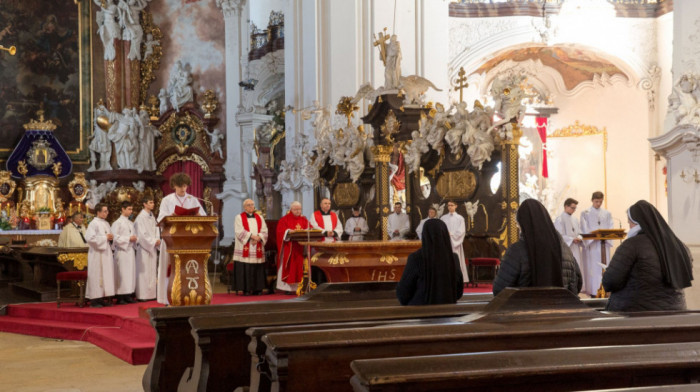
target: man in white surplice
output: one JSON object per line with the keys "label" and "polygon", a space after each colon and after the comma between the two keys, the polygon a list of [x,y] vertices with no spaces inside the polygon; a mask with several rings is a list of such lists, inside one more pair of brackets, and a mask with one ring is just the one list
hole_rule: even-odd
{"label": "man in white surplice", "polygon": [[368,225],[364,217],[361,216],[361,207],[357,206],[352,208],[352,214],[354,215],[346,220],[345,229],[345,233],[349,235],[348,240],[351,241],[361,241],[364,239],[364,235],[368,233],[369,229]]}
{"label": "man in white surplice", "polygon": [[88,255],[88,274],[86,286],[86,298],[90,300],[90,306],[95,307],[112,306],[111,299],[115,292],[114,262],[111,244],[113,237],[109,223],[105,220],[109,213],[107,205],[103,203],[99,203],[95,206],[96,216],[90,223],[86,231],[85,238],[89,246]]}
{"label": "man in white surplice", "polygon": [[156,284],[158,253],[158,249],[161,243],[160,234],[153,211],[155,204],[152,196],[146,195],[142,200],[143,208],[135,220],[134,225],[137,238],[136,265],[136,298],[141,301],[152,300],[156,298]]}
{"label": "man in white surplice", "polygon": [[[177,206],[185,209],[198,208],[198,215],[202,216],[207,215],[197,198],[191,195],[186,192],[188,187],[191,183],[191,179],[186,173],[176,173],[170,179],[170,187],[176,190],[162,199],[160,206],[157,222],[160,223],[164,218],[175,214],[175,210]],[[157,302],[168,305],[167,288],[169,281],[168,271],[169,259],[165,242],[164,240],[160,245],[160,250],[157,280]]]}
{"label": "man in white surplice", "polygon": [[405,239],[407,235],[410,231],[410,222],[408,214],[402,212],[402,205],[399,201],[394,204],[394,212],[388,218],[387,232],[390,240],[400,240]]}
{"label": "man in white surplice", "polygon": [[[578,201],[572,198],[567,198],[564,203],[564,211],[556,219],[554,223],[555,228],[561,235],[564,241],[570,248],[579,267],[582,272],[582,276],[585,276],[585,266],[582,259],[582,248],[583,242],[579,222],[577,218],[572,215],[577,210]],[[586,291],[586,282],[584,278],[583,286],[581,291]]]}
{"label": "man in white surplice", "polygon": [[[596,296],[597,291],[600,286],[602,278],[601,253],[601,241],[597,240],[585,240],[583,256],[585,266],[584,273],[584,280],[586,283],[586,292],[592,296]],[[601,207],[604,197],[603,192],[597,191],[592,194],[592,206],[581,214],[581,233],[587,234],[599,229],[609,229],[613,228],[613,221],[611,215],[608,211]],[[610,249],[612,245],[611,241],[605,241],[606,262],[610,262]]]}
{"label": "man in white surplice", "polygon": [[456,212],[457,204],[453,201],[448,201],[447,205],[448,213],[439,218],[446,223],[450,236],[453,252],[457,254],[459,259],[461,271],[464,278],[464,283],[469,282],[463,246],[463,242],[466,234],[466,229],[464,217]]}
{"label": "man in white surplice", "polygon": [[133,205],[128,200],[121,203],[121,216],[112,224],[111,229],[115,239],[113,240],[115,263],[117,304],[135,303],[132,297],[135,291],[136,278],[135,261],[135,245],[137,238],[133,224],[129,218],[133,212]]}
{"label": "man in white surplice", "polygon": [[336,213],[330,210],[331,206],[331,201],[327,198],[322,198],[320,205],[320,210],[314,212],[314,213],[309,220],[312,228],[322,230],[325,242],[339,240],[343,232],[343,227],[342,223],[338,218]]}
{"label": "man in white surplice", "polygon": [[437,212],[436,208],[431,206],[428,210],[428,217],[425,218],[420,221],[416,229],[416,233],[418,237],[419,240],[422,240],[422,232],[424,223],[429,219],[435,219],[437,216]]}

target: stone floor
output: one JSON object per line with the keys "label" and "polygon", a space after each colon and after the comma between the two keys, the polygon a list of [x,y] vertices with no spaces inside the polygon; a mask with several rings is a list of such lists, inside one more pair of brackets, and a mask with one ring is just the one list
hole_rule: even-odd
{"label": "stone floor", "polygon": [[29,336],[6,333],[0,333],[0,345],[2,351],[0,365],[0,387],[3,391],[24,392],[85,392],[142,391],[141,380],[147,365],[133,366],[104,351],[91,343]]}

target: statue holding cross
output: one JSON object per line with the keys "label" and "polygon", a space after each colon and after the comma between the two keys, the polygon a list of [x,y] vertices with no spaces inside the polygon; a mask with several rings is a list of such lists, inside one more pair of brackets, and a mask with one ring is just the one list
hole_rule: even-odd
{"label": "statue holding cross", "polygon": [[463,67],[460,67],[458,74],[459,77],[455,80],[456,85],[454,89],[455,91],[459,90],[459,103],[463,102],[463,89],[469,87],[468,83],[466,83],[467,79],[466,77],[466,73]]}
{"label": "statue holding cross", "polygon": [[379,32],[379,38],[374,34],[375,41],[373,42],[373,46],[379,46],[380,57],[384,65],[386,66],[386,59],[387,51],[386,46],[387,42],[391,37],[391,35],[386,33],[387,28],[383,28],[383,32]]}

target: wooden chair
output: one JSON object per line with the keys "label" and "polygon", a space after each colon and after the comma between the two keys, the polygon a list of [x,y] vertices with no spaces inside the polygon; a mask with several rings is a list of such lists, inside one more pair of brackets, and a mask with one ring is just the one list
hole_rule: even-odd
{"label": "wooden chair", "polygon": [[[56,300],[58,309],[60,307],[61,302],[73,302],[82,308],[85,304],[85,289],[87,277],[87,270],[80,271],[67,271],[56,273],[57,292],[57,296]],[[79,297],[72,296],[70,297],[61,298],[61,282],[76,282],[79,289]]]}
{"label": "wooden chair", "polygon": [[492,283],[493,279],[489,281],[479,281],[478,276],[478,272],[480,268],[488,268],[493,270],[494,279],[500,267],[500,259],[496,258],[484,257],[477,257],[473,258],[469,258],[469,262],[470,284],[477,288],[479,282],[486,283]]}

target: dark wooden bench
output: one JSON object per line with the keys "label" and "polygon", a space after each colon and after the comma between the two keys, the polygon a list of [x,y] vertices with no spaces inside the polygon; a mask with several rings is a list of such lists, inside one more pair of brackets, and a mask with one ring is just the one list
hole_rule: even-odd
{"label": "dark wooden bench", "polygon": [[[153,354],[142,379],[142,385],[145,391],[176,391],[185,370],[194,365],[195,345],[189,322],[190,317],[213,315],[225,315],[261,312],[288,311],[302,309],[344,308],[398,305],[395,292],[396,282],[362,282],[354,283],[322,284],[315,290],[301,297],[283,301],[264,301],[252,303],[221,305],[153,308],[148,310],[152,325],[156,331],[156,340]],[[462,301],[487,300],[492,298],[492,294],[468,294]]]}
{"label": "dark wooden bench", "polygon": [[558,347],[583,347],[601,345],[682,342],[694,342],[700,334],[700,314],[684,313],[675,315],[627,317],[600,313],[588,308],[575,298],[570,298],[569,303],[559,303],[563,298],[557,292],[566,296],[565,290],[557,291],[540,290],[542,300],[551,305],[543,306],[526,295],[513,297],[511,293],[520,291],[525,294],[531,289],[508,289],[504,292],[510,301],[503,301],[500,295],[487,306],[482,314],[473,314],[448,324],[398,325],[317,331],[269,333],[261,338],[267,347],[266,358],[274,391],[338,391],[351,390],[348,380],[351,375],[349,364],[354,359],[480,352],[502,350],[523,350]]}
{"label": "dark wooden bench", "polygon": [[[447,322],[446,317],[460,316],[483,309],[488,304],[484,300],[471,303],[464,302],[450,305],[422,306],[385,306],[362,308],[352,308],[297,310],[289,312],[266,312],[237,315],[201,317],[191,317],[190,322],[196,345],[194,368],[183,379],[179,387],[179,391],[230,391],[237,387],[249,385],[250,371],[258,366],[257,355],[252,360],[248,350],[252,339],[245,332],[251,327],[257,327],[256,335],[260,333],[259,328],[276,327],[284,331],[301,330],[314,330],[349,327],[364,328],[407,320],[415,321],[419,318],[435,318]],[[259,355],[264,356],[263,350]]]}
{"label": "dark wooden bench", "polygon": [[491,352],[482,353],[357,360],[352,362],[351,368],[354,373],[350,383],[355,392],[379,391],[383,392],[438,391],[518,391],[522,392],[539,391],[566,392],[587,390],[597,388],[613,388],[664,385],[672,383],[697,383],[700,379],[700,341],[683,343],[593,347]]}
{"label": "dark wooden bench", "polygon": [[603,389],[590,390],[586,392],[695,392],[700,390],[700,385],[696,384],[684,384],[680,385],[666,385],[647,387],[635,387],[625,388]]}

